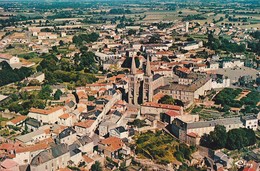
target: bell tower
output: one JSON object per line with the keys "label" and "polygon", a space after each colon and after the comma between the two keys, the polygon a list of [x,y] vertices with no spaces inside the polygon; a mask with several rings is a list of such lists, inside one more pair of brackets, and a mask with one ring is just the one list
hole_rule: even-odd
{"label": "bell tower", "polygon": [[147,60],[145,73],[143,81],[143,89],[142,102],[145,103],[143,102],[148,102],[152,101],[153,93],[152,84],[153,80],[153,76],[151,72],[150,59],[151,58],[147,57]]}
{"label": "bell tower", "polygon": [[136,63],[135,64],[135,59],[136,58],[132,57],[131,70],[129,75],[128,76],[129,81],[128,90],[128,103],[131,104],[138,104],[138,100],[139,94],[140,83],[138,78],[136,74],[137,74]]}

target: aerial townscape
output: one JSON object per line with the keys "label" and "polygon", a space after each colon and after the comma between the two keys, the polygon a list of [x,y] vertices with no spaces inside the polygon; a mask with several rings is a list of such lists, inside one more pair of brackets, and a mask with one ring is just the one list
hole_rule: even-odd
{"label": "aerial townscape", "polygon": [[81,0],[0,0],[0,171],[260,171],[260,0]]}

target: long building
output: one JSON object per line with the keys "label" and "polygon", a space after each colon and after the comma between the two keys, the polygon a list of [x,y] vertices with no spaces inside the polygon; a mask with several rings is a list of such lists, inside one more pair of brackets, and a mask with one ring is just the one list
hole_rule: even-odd
{"label": "long building", "polygon": [[172,126],[172,133],[178,138],[182,141],[186,142],[186,143],[194,145],[199,144],[201,136],[205,134],[209,134],[212,130],[213,132],[216,125],[221,125],[225,126],[227,131],[238,128],[247,128],[255,130],[257,129],[258,121],[258,119],[254,116],[247,116],[245,117],[240,117],[230,118],[218,119],[210,121],[187,122],[177,118],[173,121]]}

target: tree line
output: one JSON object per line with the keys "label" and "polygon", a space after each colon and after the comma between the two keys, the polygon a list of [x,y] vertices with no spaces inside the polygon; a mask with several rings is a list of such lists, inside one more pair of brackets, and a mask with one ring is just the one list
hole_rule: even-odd
{"label": "tree line", "polygon": [[4,61],[0,63],[0,69],[1,67],[0,74],[0,86],[3,86],[12,83],[20,81],[29,76],[33,73],[31,68],[23,67],[22,67],[19,69],[12,69],[9,64],[5,61]]}
{"label": "tree line", "polygon": [[242,148],[253,145],[256,143],[256,137],[254,131],[251,129],[244,128],[240,128],[229,130],[227,133],[225,126],[220,125],[216,125],[215,129],[208,134],[204,134],[201,138],[200,144],[203,146],[213,149],[219,149],[226,148],[230,150],[242,149]]}

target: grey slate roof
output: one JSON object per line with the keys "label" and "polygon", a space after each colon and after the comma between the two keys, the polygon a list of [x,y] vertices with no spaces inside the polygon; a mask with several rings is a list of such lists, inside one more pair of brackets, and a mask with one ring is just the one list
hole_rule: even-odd
{"label": "grey slate roof", "polygon": [[69,127],[65,129],[58,135],[59,139],[65,138],[66,137],[72,134],[75,134],[77,132],[71,127]]}
{"label": "grey slate roof", "polygon": [[62,155],[68,152],[69,152],[69,150],[68,145],[64,144],[58,144],[60,145],[55,145],[50,149],[45,150],[41,152],[32,159],[31,164],[32,165],[37,166],[44,163],[49,161]]}
{"label": "grey slate roof", "polygon": [[204,121],[189,123],[187,123],[187,129],[203,128],[206,127],[214,126],[219,125],[223,125],[238,124],[242,123],[239,117],[235,117],[237,118],[228,118],[215,120],[209,121]]}
{"label": "grey slate roof", "polygon": [[32,137],[36,136],[40,134],[43,134],[44,132],[45,131],[40,129],[38,130],[37,130],[27,134],[19,136],[16,137],[16,139],[24,143],[28,142],[32,140]]}

